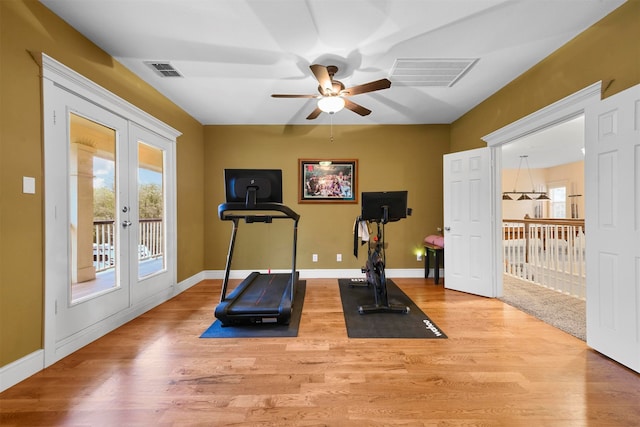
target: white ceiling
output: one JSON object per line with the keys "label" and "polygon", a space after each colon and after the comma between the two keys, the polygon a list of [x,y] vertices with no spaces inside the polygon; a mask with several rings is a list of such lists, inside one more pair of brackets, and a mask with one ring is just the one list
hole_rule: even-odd
{"label": "white ceiling", "polygon": [[584,114],[573,119],[527,136],[502,146],[502,169],[517,169],[520,165],[520,156],[528,156],[521,164],[523,171],[527,164],[531,169],[540,168],[546,168],[574,162],[584,160]]}
{"label": "white ceiling", "polygon": [[[393,85],[385,90],[353,96],[351,100],[374,111],[364,118],[346,109],[332,116],[333,124],[434,124],[451,123],[509,82],[620,5],[625,0],[339,0],[40,0],[45,5],[96,44],[203,124],[329,124],[331,118],[324,113],[311,122],[305,118],[315,107],[315,99],[274,99],[271,93],[316,94],[318,85],[308,66],[315,63],[340,67],[336,77],[348,87],[387,77]],[[477,59],[476,64],[451,87],[403,86],[390,75],[396,59]],[[169,61],[184,77],[162,79],[146,65],[144,61]]]}

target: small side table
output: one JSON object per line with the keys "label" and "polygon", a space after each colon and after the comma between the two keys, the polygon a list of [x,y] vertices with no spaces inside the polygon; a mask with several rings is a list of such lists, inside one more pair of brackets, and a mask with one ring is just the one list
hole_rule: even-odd
{"label": "small side table", "polygon": [[444,248],[439,246],[427,243],[424,243],[425,253],[425,278],[428,278],[429,274],[430,262],[430,258],[433,254],[435,264],[434,269],[434,278],[435,284],[439,284],[439,276],[440,262],[441,258],[444,262]]}

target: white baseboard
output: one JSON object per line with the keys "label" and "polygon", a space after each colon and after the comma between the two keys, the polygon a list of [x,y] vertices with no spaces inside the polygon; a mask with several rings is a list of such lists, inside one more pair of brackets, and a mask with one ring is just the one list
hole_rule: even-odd
{"label": "white baseboard", "polygon": [[[139,316],[151,309],[167,301],[182,292],[205,279],[205,272],[201,272],[177,284],[172,288],[151,297],[111,318],[106,319],[90,328],[72,336],[57,345],[56,350],[56,359],[59,360]],[[0,393],[26,379],[45,368],[44,349],[39,349],[21,358],[0,368]]]}
{"label": "white baseboard", "polygon": [[184,280],[176,285],[176,295],[186,290],[200,282],[206,279],[205,271],[202,271]]}
{"label": "white baseboard", "polygon": [[0,392],[1,392],[9,388],[40,371],[44,368],[44,350],[40,349],[0,368]]}

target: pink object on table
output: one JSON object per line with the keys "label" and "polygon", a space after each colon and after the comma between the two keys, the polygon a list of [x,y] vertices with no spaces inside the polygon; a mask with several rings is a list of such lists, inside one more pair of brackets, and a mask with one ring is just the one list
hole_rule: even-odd
{"label": "pink object on table", "polygon": [[430,244],[441,247],[444,247],[444,236],[438,235],[430,235],[426,237],[425,236],[424,243]]}

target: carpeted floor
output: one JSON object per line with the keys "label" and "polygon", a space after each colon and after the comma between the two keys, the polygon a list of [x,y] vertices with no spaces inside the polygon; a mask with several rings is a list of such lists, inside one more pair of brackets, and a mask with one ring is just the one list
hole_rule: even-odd
{"label": "carpeted floor", "polygon": [[503,296],[500,300],[551,325],[568,333],[584,341],[586,340],[586,301],[528,282],[507,275],[503,275]]}

